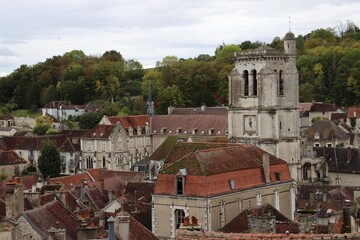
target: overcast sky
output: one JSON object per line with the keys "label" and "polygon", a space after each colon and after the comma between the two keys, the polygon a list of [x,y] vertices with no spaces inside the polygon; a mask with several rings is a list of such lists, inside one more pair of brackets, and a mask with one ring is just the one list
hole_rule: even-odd
{"label": "overcast sky", "polygon": [[125,59],[135,59],[147,67],[153,66],[165,56],[172,55],[182,58],[196,57],[200,54],[206,54],[213,55],[217,46],[223,43],[228,44],[238,44],[247,40],[270,43],[275,36],[283,37],[289,29],[289,16],[291,16],[291,30],[295,35],[306,34],[315,29],[321,28],[334,27],[341,21],[352,20],[358,25],[360,20],[360,0],[211,0],[0,0],[0,76],[8,74],[23,64],[32,65],[57,55],[61,55],[72,50],[82,50],[87,55],[101,55],[108,50],[115,50],[121,53]]}

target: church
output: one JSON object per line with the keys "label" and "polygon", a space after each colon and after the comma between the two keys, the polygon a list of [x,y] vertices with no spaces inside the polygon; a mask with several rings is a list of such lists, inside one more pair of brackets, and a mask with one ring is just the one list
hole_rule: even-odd
{"label": "church", "polygon": [[267,152],[287,161],[293,179],[297,180],[301,180],[299,117],[298,107],[299,103],[299,83],[298,72],[296,66],[296,42],[293,32],[287,32],[284,38],[284,51],[279,51],[265,45],[263,45],[255,49],[235,53],[235,66],[231,72],[229,78],[229,100],[228,123],[228,132],[229,142],[234,143],[244,143],[256,145]]}

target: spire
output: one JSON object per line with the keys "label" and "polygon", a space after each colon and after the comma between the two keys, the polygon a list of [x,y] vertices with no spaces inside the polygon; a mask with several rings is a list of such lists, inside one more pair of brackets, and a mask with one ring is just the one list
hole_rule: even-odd
{"label": "spire", "polygon": [[154,115],[154,104],[152,100],[152,93],[151,84],[149,80],[149,89],[148,94],[147,109],[147,115],[152,116]]}

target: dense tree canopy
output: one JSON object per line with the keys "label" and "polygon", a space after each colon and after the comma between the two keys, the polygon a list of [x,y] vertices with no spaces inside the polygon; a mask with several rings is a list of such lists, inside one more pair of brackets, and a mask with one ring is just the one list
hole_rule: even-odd
{"label": "dense tree canopy", "polygon": [[[85,104],[92,101],[102,99],[109,103],[116,102],[120,105],[116,114],[145,114],[149,87],[151,87],[156,114],[165,114],[169,105],[189,107],[204,105],[213,106],[227,104],[228,86],[228,76],[234,66],[233,57],[235,52],[253,49],[265,43],[257,41],[253,42],[246,40],[238,44],[221,44],[215,50],[213,55],[201,54],[192,58],[185,59],[170,55],[157,62],[154,68],[144,70],[141,63],[133,59],[125,60],[119,51],[112,50],[106,51],[102,56],[86,56],[82,50],[74,50],[66,53],[62,56],[55,56],[33,66],[23,65],[7,76],[0,78],[0,113],[16,109],[33,109],[38,108],[51,101],[58,100],[67,100],[74,104]],[[300,88],[300,101],[319,101],[335,103],[339,105],[349,105],[360,104],[360,29],[353,21],[338,22],[335,28],[316,29],[307,34],[297,36],[296,40],[297,48],[297,67],[299,72]],[[267,45],[279,50],[283,50],[283,39],[279,37],[274,37],[272,42]],[[92,127],[89,123],[99,118],[98,113],[93,116],[87,115],[88,120],[82,122],[80,126]]]}

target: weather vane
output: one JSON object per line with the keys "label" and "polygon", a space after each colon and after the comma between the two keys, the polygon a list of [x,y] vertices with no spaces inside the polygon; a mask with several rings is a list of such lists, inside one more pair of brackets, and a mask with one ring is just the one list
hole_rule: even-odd
{"label": "weather vane", "polygon": [[289,15],[288,19],[289,17],[289,32],[291,32],[291,17]]}

